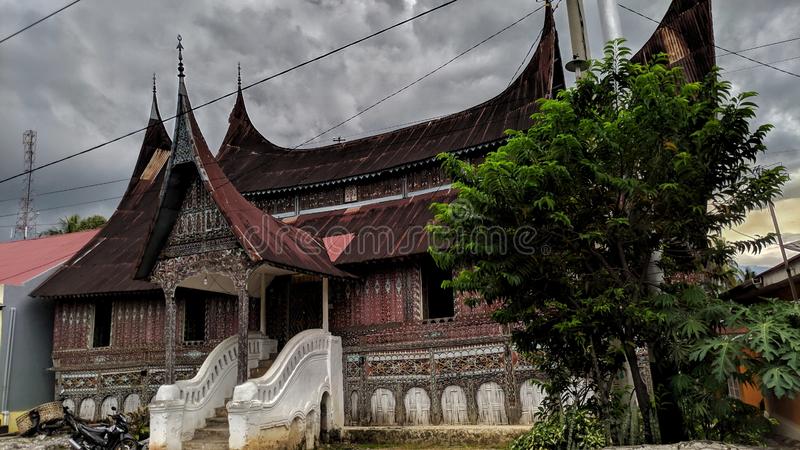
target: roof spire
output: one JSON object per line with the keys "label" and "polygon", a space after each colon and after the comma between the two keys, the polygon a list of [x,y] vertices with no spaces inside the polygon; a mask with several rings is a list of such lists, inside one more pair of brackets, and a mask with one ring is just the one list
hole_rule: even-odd
{"label": "roof spire", "polygon": [[240,92],[242,88],[241,71],[241,64],[239,63],[237,63],[237,71],[238,77],[237,75],[238,85],[238,89]]}
{"label": "roof spire", "polygon": [[178,77],[182,78],[185,76],[184,73],[183,59],[182,55],[182,51],[184,48],[182,45],[182,38],[180,34],[177,36],[178,44],[177,46],[179,63],[178,66],[178,73],[179,71]]}
{"label": "roof spire", "polygon": [[156,84],[156,75],[157,74],[153,73],[152,82],[153,80],[152,92],[152,96],[151,111],[150,118],[153,120],[161,121],[160,116],[158,109],[157,103]]}

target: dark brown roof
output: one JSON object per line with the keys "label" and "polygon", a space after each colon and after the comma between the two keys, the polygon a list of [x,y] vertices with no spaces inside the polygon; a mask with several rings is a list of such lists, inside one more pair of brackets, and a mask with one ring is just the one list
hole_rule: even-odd
{"label": "dark brown roof", "polygon": [[101,231],[55,273],[32,292],[32,296],[71,296],[104,293],[154,290],[159,287],[148,282],[133,279],[148,229],[157,209],[165,156],[171,147],[171,141],[158,113],[154,97],[153,111],[155,115],[151,116],[134,172],[125,195],[116,210]]}
{"label": "dark brown roof", "polygon": [[673,0],[667,12],[652,36],[631,60],[641,63],[649,61],[656,55],[660,53],[666,53],[671,66],[681,66],[690,81],[700,81],[707,75],[716,63],[715,54],[713,24],[710,0]]}
{"label": "dark brown roof", "polygon": [[[346,273],[336,268],[329,259],[323,243],[307,233],[291,225],[287,225],[267,214],[244,198],[225,175],[210,151],[194,116],[182,75],[179,84],[179,98],[173,149],[168,164],[163,184],[159,210],[152,223],[136,278],[146,278],[151,272],[175,222],[181,201],[172,201],[183,198],[188,185],[182,181],[188,178],[180,172],[192,172],[192,176],[198,176],[235,237],[250,259],[255,262],[264,261],[284,268],[339,277],[351,277]],[[178,157],[184,155],[191,155],[191,162],[182,162]]]}
{"label": "dark brown roof", "polygon": [[[505,128],[524,129],[530,124],[529,117],[536,109],[536,100],[549,96],[564,85],[556,32],[551,11],[548,7],[541,40],[531,61],[520,77],[499,96],[463,112],[380,135],[332,146],[294,151],[276,146],[262,137],[249,120],[241,93],[231,114],[229,129],[219,153],[219,166],[213,162],[204,140],[201,164],[209,175],[210,188],[218,192],[215,203],[238,205],[228,209],[226,219],[243,229],[257,218],[235,190],[223,187],[226,174],[240,191],[251,192],[286,189],[380,173],[430,158],[443,151],[456,151],[502,141]],[[35,296],[70,296],[155,290],[157,285],[133,279],[157,213],[160,199],[159,192],[165,176],[167,158],[171,156],[171,142],[154,104],[152,117],[129,186],[118,208],[102,231],[57,272],[34,291]],[[427,235],[417,238],[408,230],[418,230],[433,217],[427,206],[432,201],[448,201],[454,193],[445,191],[396,201],[297,217],[292,225],[312,231],[315,237],[344,246],[332,255],[336,264],[347,264],[408,255],[424,252],[428,244]],[[713,30],[709,0],[675,0],[653,36],[634,58],[642,62],[661,52],[667,52],[672,63],[682,66],[691,80],[699,80],[714,64]],[[380,230],[388,228],[394,233],[391,241],[380,241]],[[266,249],[255,243],[247,251],[259,255]],[[236,211],[239,205],[248,211],[241,215]]]}
{"label": "dark brown roof", "polygon": [[221,166],[240,192],[256,192],[317,185],[369,174],[373,175],[434,157],[441,152],[462,150],[504,139],[506,129],[525,129],[531,125],[530,115],[536,111],[538,99],[551,97],[554,91],[564,87],[557,36],[551,7],[547,5],[541,40],[529,64],[517,79],[499,95],[472,108],[437,119],[377,135],[334,145],[310,149],[294,150],[280,147],[265,139],[254,127],[247,114],[242,96],[239,95],[230,118],[230,126],[217,157]]}
{"label": "dark brown roof", "polygon": [[456,191],[448,189],[404,199],[379,203],[346,209],[303,215],[286,221],[328,242],[332,237],[341,236],[345,238],[339,241],[344,244],[334,261],[338,265],[356,263],[407,256],[426,252],[429,244],[429,234],[423,229],[434,217],[429,205],[434,202],[450,202],[456,197]]}

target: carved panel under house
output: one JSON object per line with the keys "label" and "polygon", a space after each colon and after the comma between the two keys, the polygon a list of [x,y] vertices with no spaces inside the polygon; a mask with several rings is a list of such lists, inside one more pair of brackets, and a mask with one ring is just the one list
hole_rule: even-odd
{"label": "carved panel under house", "polygon": [[[148,403],[164,380],[164,325],[165,303],[161,292],[139,297],[99,297],[95,299],[76,299],[57,302],[55,308],[53,363],[56,373],[56,391],[64,390],[76,412],[83,412],[88,420],[102,418],[103,405],[121,405],[129,410]],[[237,332],[236,300],[234,296],[179,288],[176,292],[177,314],[176,341],[176,379],[190,379],[213,348],[225,338]],[[94,347],[92,338],[95,307],[99,301],[111,303],[110,346]],[[184,342],[184,322],[187,302],[201,302],[204,306],[203,341]],[[259,318],[258,299],[251,299],[251,317]],[[257,330],[258,322],[254,319],[248,328]]]}

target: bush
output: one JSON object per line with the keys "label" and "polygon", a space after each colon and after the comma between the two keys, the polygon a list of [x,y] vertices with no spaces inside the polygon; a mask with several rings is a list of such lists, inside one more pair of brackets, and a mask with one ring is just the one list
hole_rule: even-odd
{"label": "bush", "polygon": [[130,431],[128,432],[138,441],[143,440],[149,437],[150,430],[149,429],[149,422],[150,418],[149,409],[147,406],[143,406],[128,415]]}
{"label": "bush", "polygon": [[568,406],[561,412],[542,417],[540,421],[536,422],[531,430],[518,438],[511,445],[510,450],[553,450],[592,449],[604,447],[607,443],[600,420],[586,408]]}

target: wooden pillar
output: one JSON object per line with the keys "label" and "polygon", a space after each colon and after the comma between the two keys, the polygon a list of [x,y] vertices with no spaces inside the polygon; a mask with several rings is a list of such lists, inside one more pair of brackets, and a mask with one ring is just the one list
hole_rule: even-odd
{"label": "wooden pillar", "polygon": [[249,313],[249,299],[246,281],[237,284],[238,290],[238,361],[237,384],[241,384],[248,380],[248,335]]}
{"label": "wooden pillar", "polygon": [[176,352],[176,327],[177,323],[176,318],[177,310],[176,312],[175,292],[175,288],[169,288],[164,290],[164,295],[166,304],[165,311],[166,316],[165,319],[164,338],[165,346],[165,372],[164,379],[166,385],[174,384],[176,380],[175,374]]}
{"label": "wooden pillar", "polygon": [[259,278],[260,280],[260,330],[263,335],[267,335],[266,322],[266,300],[267,274],[260,274]]}
{"label": "wooden pillar", "polygon": [[322,328],[325,332],[329,330],[329,277],[323,277],[322,280]]}

